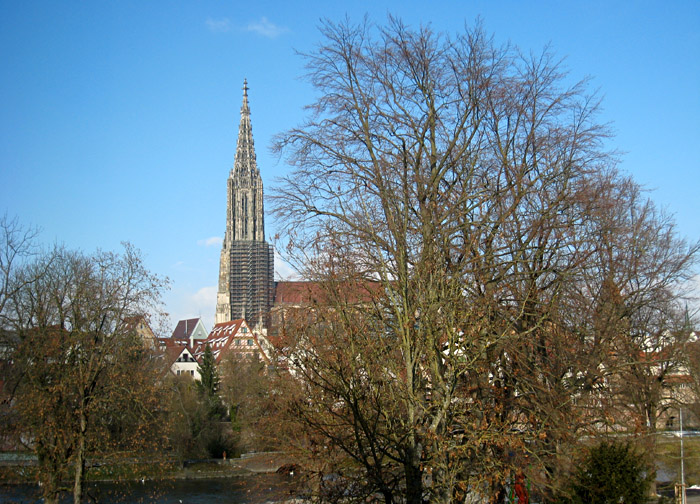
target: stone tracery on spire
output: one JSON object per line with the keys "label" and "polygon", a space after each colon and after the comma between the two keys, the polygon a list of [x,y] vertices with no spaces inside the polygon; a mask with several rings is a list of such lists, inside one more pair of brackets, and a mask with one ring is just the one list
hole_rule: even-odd
{"label": "stone tracery on spire", "polygon": [[241,109],[241,115],[235,160],[234,165],[234,172],[247,174],[252,176],[259,175],[256,160],[250,115],[250,110],[248,100],[248,90],[247,79],[244,79],[243,92],[243,99]]}

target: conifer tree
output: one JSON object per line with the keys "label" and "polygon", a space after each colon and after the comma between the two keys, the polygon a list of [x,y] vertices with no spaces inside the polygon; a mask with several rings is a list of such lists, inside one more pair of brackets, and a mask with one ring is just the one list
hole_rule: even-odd
{"label": "conifer tree", "polygon": [[200,380],[199,384],[202,394],[207,398],[215,397],[218,390],[219,382],[219,377],[214,356],[209,344],[207,344],[203,355],[200,367]]}
{"label": "conifer tree", "polygon": [[621,502],[642,504],[646,502],[652,475],[647,473],[643,459],[629,444],[616,442],[603,442],[591,449],[578,470],[573,476],[572,485],[573,494],[569,502],[573,504],[583,503],[596,504],[604,504]]}
{"label": "conifer tree", "polygon": [[220,379],[214,355],[209,344],[207,343],[200,366],[200,380],[198,384],[201,396],[207,407],[207,415],[210,420],[215,419],[222,419],[227,416],[226,409],[219,398],[218,393]]}

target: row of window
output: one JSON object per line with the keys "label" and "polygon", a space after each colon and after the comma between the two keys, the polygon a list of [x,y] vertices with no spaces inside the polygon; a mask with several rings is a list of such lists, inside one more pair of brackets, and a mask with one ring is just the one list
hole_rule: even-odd
{"label": "row of window", "polygon": [[[234,326],[229,326],[231,327],[221,328],[215,328],[212,332],[212,334],[220,334],[218,333],[230,334],[233,332]],[[248,333],[248,328],[246,327],[242,327],[240,331],[244,334]]]}

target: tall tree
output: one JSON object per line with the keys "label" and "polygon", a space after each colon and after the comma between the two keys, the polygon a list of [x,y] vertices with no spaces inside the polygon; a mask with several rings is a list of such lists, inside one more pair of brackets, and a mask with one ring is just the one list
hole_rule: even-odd
{"label": "tall tree", "polygon": [[163,373],[133,330],[132,317],[145,315],[158,306],[160,294],[167,282],[146,269],[139,253],[127,243],[122,254],[104,252],[88,255],[59,248],[35,261],[18,273],[18,278],[39,278],[32,282],[26,282],[9,303],[15,331],[20,341],[12,357],[21,372],[15,406],[22,420],[23,435],[38,455],[40,480],[46,502],[57,502],[62,489],[61,483],[70,473],[74,480],[72,491],[76,504],[82,501],[87,457],[134,450],[158,438],[154,429],[161,421],[154,414],[160,410],[160,396],[155,387]]}
{"label": "tall tree", "polygon": [[24,276],[21,281],[16,275],[18,270],[22,267],[23,263],[38,253],[38,245],[36,241],[38,234],[38,230],[24,227],[17,218],[11,218],[6,214],[0,218],[0,320],[3,328],[7,328],[8,324],[5,307],[7,303],[26,283],[36,279]]}
{"label": "tall tree", "polygon": [[[597,343],[593,310],[603,290],[587,289],[586,282],[601,277],[599,235],[614,199],[599,201],[593,181],[608,175],[614,188],[625,182],[614,170],[615,157],[603,149],[609,130],[596,121],[597,100],[587,92],[585,82],[572,82],[549,51],[527,57],[513,48],[497,48],[479,27],[449,37],[426,28],[412,29],[392,18],[387,26],[326,22],[322,28],[323,43],[306,57],[309,79],[319,93],[306,123],[279,136],[277,146],[295,168],[273,195],[275,215],[285,223],[288,255],[306,278],[317,281],[323,293],[312,311],[286,318],[284,352],[296,381],[289,380],[287,412],[305,428],[306,437],[296,436],[316,460],[342,467],[359,499],[381,494],[384,501],[447,502],[475,492],[502,503],[506,482],[522,469],[545,491],[558,483],[561,460],[586,425],[599,423],[604,413],[591,407],[610,348]],[[688,260],[674,260],[681,277],[689,271],[698,248],[685,249]]]}
{"label": "tall tree", "polygon": [[204,351],[199,369],[201,379],[199,382],[203,395],[209,398],[215,397],[218,391],[220,379],[214,355],[210,345],[207,344]]}
{"label": "tall tree", "polygon": [[279,420],[273,415],[269,415],[274,405],[272,381],[264,361],[260,359],[243,357],[231,353],[222,359],[220,366],[222,378],[221,388],[222,398],[229,407],[232,425],[240,434],[239,442],[242,448],[251,451],[262,451],[279,446],[273,437],[276,425],[270,430],[266,424],[268,419]]}
{"label": "tall tree", "polygon": [[12,329],[11,318],[11,310],[7,309],[7,305],[17,293],[29,283],[36,281],[38,277],[18,276],[18,271],[39,252],[37,241],[38,230],[24,227],[17,218],[11,218],[6,214],[0,218],[0,384],[0,436],[8,442],[16,420],[13,409],[9,407],[17,380],[16,374],[17,368],[13,365],[10,353],[16,344],[16,339]]}
{"label": "tall tree", "polygon": [[209,420],[221,420],[227,416],[226,408],[223,404],[219,393],[220,381],[220,377],[217,363],[213,351],[208,343],[205,348],[199,368],[201,378],[198,382],[198,385],[202,399],[207,408],[207,415]]}

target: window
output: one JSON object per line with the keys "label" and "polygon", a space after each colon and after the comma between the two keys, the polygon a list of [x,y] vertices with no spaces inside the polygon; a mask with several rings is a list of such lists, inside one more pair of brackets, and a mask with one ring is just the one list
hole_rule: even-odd
{"label": "window", "polygon": [[252,339],[248,339],[247,341],[247,345],[250,346],[254,345],[253,344],[253,340]]}
{"label": "window", "polygon": [[243,327],[241,330],[242,333],[246,333],[248,332],[247,327]]}

